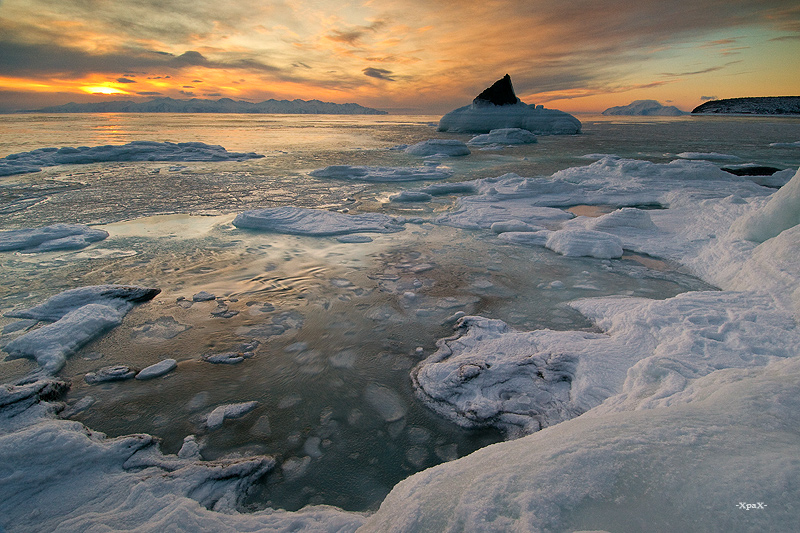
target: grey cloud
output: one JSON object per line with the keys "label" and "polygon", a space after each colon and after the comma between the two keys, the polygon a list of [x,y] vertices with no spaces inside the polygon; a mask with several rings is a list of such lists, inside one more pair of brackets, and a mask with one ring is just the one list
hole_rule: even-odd
{"label": "grey cloud", "polygon": [[370,67],[363,69],[363,73],[367,76],[388,81],[396,81],[392,76],[391,78],[392,72],[385,69],[381,69]]}
{"label": "grey cloud", "polygon": [[119,83],[126,83],[124,84],[133,83],[138,83],[135,81],[125,77],[121,77],[116,79],[116,81]]}

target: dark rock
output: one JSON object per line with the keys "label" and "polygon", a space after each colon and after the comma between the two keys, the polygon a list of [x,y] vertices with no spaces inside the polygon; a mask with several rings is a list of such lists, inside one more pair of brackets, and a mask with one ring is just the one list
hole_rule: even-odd
{"label": "dark rock", "polygon": [[700,105],[693,110],[692,114],[732,114],[755,115],[800,115],[800,96],[784,96],[782,97],[751,97],[714,100]]}
{"label": "dark rock", "polygon": [[507,73],[504,77],[496,81],[493,85],[486,89],[473,100],[473,104],[478,105],[487,105],[491,104],[496,106],[511,105],[518,103],[519,101],[514,92],[510,76]]}

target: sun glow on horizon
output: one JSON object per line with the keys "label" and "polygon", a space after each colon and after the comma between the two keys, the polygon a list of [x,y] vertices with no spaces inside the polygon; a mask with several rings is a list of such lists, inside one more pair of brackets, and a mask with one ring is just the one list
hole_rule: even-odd
{"label": "sun glow on horizon", "polygon": [[80,89],[90,94],[117,95],[127,95],[131,93],[112,87],[108,86],[85,86]]}

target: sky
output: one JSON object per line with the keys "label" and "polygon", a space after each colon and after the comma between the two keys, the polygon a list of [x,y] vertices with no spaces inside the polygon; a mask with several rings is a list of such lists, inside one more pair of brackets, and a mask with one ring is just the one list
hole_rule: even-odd
{"label": "sky", "polygon": [[255,102],[273,98],[353,102],[395,113],[442,113],[467,104],[485,88],[508,72],[518,95],[524,102],[572,112],[592,112],[642,99],[651,99],[689,111],[706,100],[731,97],[800,95],[800,4],[795,0],[316,0],[0,0],[0,113],[75,102],[129,99],[140,101],[158,97],[218,99],[224,97]]}

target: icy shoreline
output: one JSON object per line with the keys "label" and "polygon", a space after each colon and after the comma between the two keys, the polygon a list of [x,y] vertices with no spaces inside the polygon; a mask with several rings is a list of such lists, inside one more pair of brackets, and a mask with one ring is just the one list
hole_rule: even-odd
{"label": "icy shoreline", "polygon": [[[703,162],[678,161],[665,165],[609,157],[589,166],[567,169],[546,180],[509,175],[463,184],[441,184],[418,190],[423,200],[440,190],[467,192],[455,210],[437,218],[439,224],[493,230],[502,240],[541,247],[559,233],[553,251],[586,250],[576,255],[603,256],[584,244],[587,234],[632,250],[675,261],[724,290],[686,294],[663,301],[616,297],[579,300],[572,304],[603,332],[552,331],[516,332],[499,321],[464,316],[457,336],[440,341],[440,351],[414,370],[417,383],[437,384],[438,390],[422,389],[438,411],[460,423],[500,426],[513,437],[536,432],[416,474],[396,486],[373,516],[314,506],[295,513],[273,510],[241,515],[235,507],[251,482],[275,465],[268,456],[218,463],[161,454],[154,438],[143,434],[109,440],[78,423],[57,419],[59,382],[51,379],[3,389],[0,401],[0,524],[8,531],[128,527],[145,532],[172,528],[229,531],[319,530],[340,531],[472,530],[632,529],[647,523],[689,528],[772,529],[791,526],[797,494],[798,414],[800,390],[796,317],[800,314],[798,196],[800,173],[776,193]],[[573,217],[556,208],[578,203],[608,204],[623,208],[599,218]],[[743,513],[735,508],[739,501],[767,502],[769,513]],[[371,231],[401,230],[381,219]],[[666,209],[644,210],[627,206],[657,203]],[[36,315],[58,321],[65,313]],[[514,381],[524,369],[532,379]],[[664,510],[665,498],[675,505]]]}

